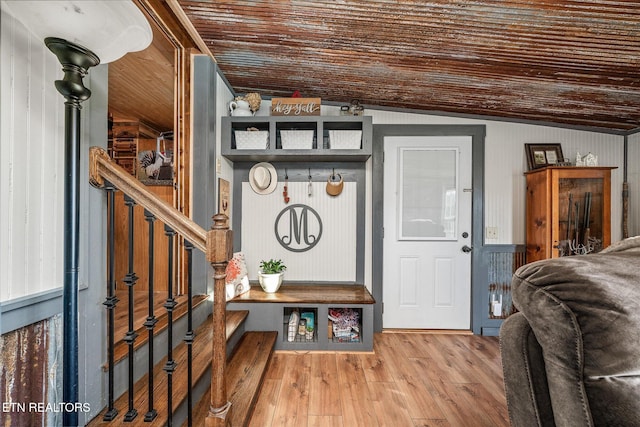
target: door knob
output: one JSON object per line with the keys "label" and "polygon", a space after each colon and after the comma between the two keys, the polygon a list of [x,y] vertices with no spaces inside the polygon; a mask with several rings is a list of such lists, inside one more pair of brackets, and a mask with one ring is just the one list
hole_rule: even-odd
{"label": "door knob", "polygon": [[467,246],[469,245],[464,245],[461,249],[462,251],[466,253],[470,253],[473,249],[474,248]]}

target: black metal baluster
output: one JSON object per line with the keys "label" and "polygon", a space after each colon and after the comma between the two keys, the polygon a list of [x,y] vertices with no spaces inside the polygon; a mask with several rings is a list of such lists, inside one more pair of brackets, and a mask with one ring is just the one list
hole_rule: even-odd
{"label": "black metal baluster", "polygon": [[128,208],[128,217],[129,225],[128,234],[128,244],[129,248],[128,259],[128,272],[123,280],[128,287],[128,327],[129,329],[125,335],[124,341],[128,344],[128,381],[129,385],[128,398],[129,409],[124,418],[124,422],[131,422],[137,417],[137,411],[134,407],[134,345],[137,334],[134,329],[134,294],[133,289],[138,279],[134,271],[134,209],[136,202],[125,194],[124,198],[125,204]]}
{"label": "black metal baluster", "polygon": [[144,324],[148,331],[148,410],[143,421],[150,422],[156,418],[157,412],[154,408],[154,395],[153,391],[154,385],[153,377],[154,359],[154,327],[158,320],[155,316],[154,309],[154,222],[156,218],[152,213],[145,209],[144,213],[145,219],[148,223],[149,241],[148,274],[148,316]]}
{"label": "black metal baluster", "polygon": [[188,412],[187,425],[190,427],[192,426],[192,369],[192,346],[195,335],[193,329],[193,323],[192,319],[193,311],[193,302],[192,275],[193,265],[192,258],[194,246],[189,242],[185,240],[185,249],[187,253],[187,264],[188,306],[187,319],[188,325],[184,340],[187,346],[187,377],[188,384],[187,397],[187,408]]}
{"label": "black metal baluster", "polygon": [[164,230],[168,240],[168,296],[164,306],[167,311],[168,323],[167,330],[168,338],[167,361],[163,369],[167,372],[167,407],[168,415],[167,426],[171,427],[173,411],[172,404],[172,376],[177,364],[173,359],[172,350],[173,345],[172,341],[173,327],[173,310],[177,304],[173,296],[173,288],[174,284],[173,275],[173,238],[176,232],[165,224]]}
{"label": "black metal baluster", "polygon": [[115,200],[115,188],[109,183],[105,181],[105,190],[107,191],[108,217],[108,245],[107,296],[104,304],[107,310],[108,352],[108,408],[103,418],[104,421],[111,421],[117,416],[118,412],[114,405],[115,394],[114,391],[114,373],[115,317],[115,308],[118,300],[115,294],[115,263],[114,254],[115,250],[114,246]]}

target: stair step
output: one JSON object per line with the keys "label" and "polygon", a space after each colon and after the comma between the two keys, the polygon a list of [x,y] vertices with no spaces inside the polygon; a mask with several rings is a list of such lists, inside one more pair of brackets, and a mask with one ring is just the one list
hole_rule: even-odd
{"label": "stair step", "polygon": [[[145,422],[144,418],[148,407],[148,374],[144,375],[134,386],[134,406],[139,413],[132,422],[127,422],[126,426],[164,426],[168,421],[167,408],[167,375],[163,368],[167,360],[166,356],[160,363],[156,364],[153,371],[154,385],[154,408],[158,414],[152,422]],[[192,380],[194,385],[207,372],[211,365],[211,355],[213,334],[212,325],[212,315],[195,330],[195,338],[192,345],[193,360],[192,365]],[[187,397],[187,346],[183,341],[173,351],[173,358],[177,365],[173,374],[172,389],[172,412],[174,412]],[[114,405],[118,413],[113,421],[103,421],[106,408],[87,425],[89,426],[124,425],[124,417],[128,410],[128,391],[116,400]],[[227,311],[226,335],[228,340],[244,321],[248,315],[248,311]]]}
{"label": "stair step", "polygon": [[[118,303],[116,307],[116,325],[119,325],[114,333],[117,339],[114,346],[114,360],[116,363],[127,358],[129,349],[127,344],[123,339],[128,329],[127,324],[127,299]],[[147,305],[145,298],[149,298],[147,292],[136,292],[135,296],[136,300],[135,305],[136,309],[134,325],[134,329],[138,336],[134,344],[135,350],[145,345],[148,341],[148,332],[143,322],[146,320]],[[154,335],[158,334],[166,329],[168,325],[168,314],[166,310],[162,305],[165,300],[156,296],[156,303],[155,314],[157,322],[154,329]],[[178,319],[186,314],[188,310],[187,300],[186,296],[180,295],[175,298],[177,303],[172,313],[174,322]],[[194,309],[207,300],[208,295],[195,295],[193,298],[193,307]],[[108,368],[105,364],[104,369]]]}
{"label": "stair step", "polygon": [[233,334],[242,324],[248,316],[249,312],[248,310],[238,310],[232,311],[228,310],[226,313],[226,332],[227,342],[229,341]]}
{"label": "stair step", "polygon": [[[248,425],[274,348],[278,333],[274,331],[260,332],[252,331],[244,334],[227,364],[227,397],[231,404],[230,425],[235,427]],[[210,400],[210,388],[193,408],[193,426],[203,426],[209,410]]]}

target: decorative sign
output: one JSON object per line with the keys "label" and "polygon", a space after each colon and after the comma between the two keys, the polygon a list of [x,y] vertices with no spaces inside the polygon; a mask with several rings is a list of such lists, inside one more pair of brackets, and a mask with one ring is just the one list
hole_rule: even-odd
{"label": "decorative sign", "polygon": [[278,241],[285,249],[294,252],[304,252],[310,250],[319,242],[322,235],[322,222],[318,213],[312,208],[303,204],[296,204],[287,207],[280,212],[275,221],[275,234]]}
{"label": "decorative sign", "polygon": [[272,98],[271,113],[274,116],[319,116],[320,112],[321,98]]}

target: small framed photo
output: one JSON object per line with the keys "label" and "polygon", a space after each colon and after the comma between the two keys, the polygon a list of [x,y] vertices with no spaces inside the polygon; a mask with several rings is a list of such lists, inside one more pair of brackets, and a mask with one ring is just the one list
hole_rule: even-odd
{"label": "small framed photo", "polygon": [[557,143],[551,144],[525,144],[525,149],[529,171],[530,170],[536,169],[548,166],[552,166],[564,162],[564,159],[562,151],[561,144]]}

